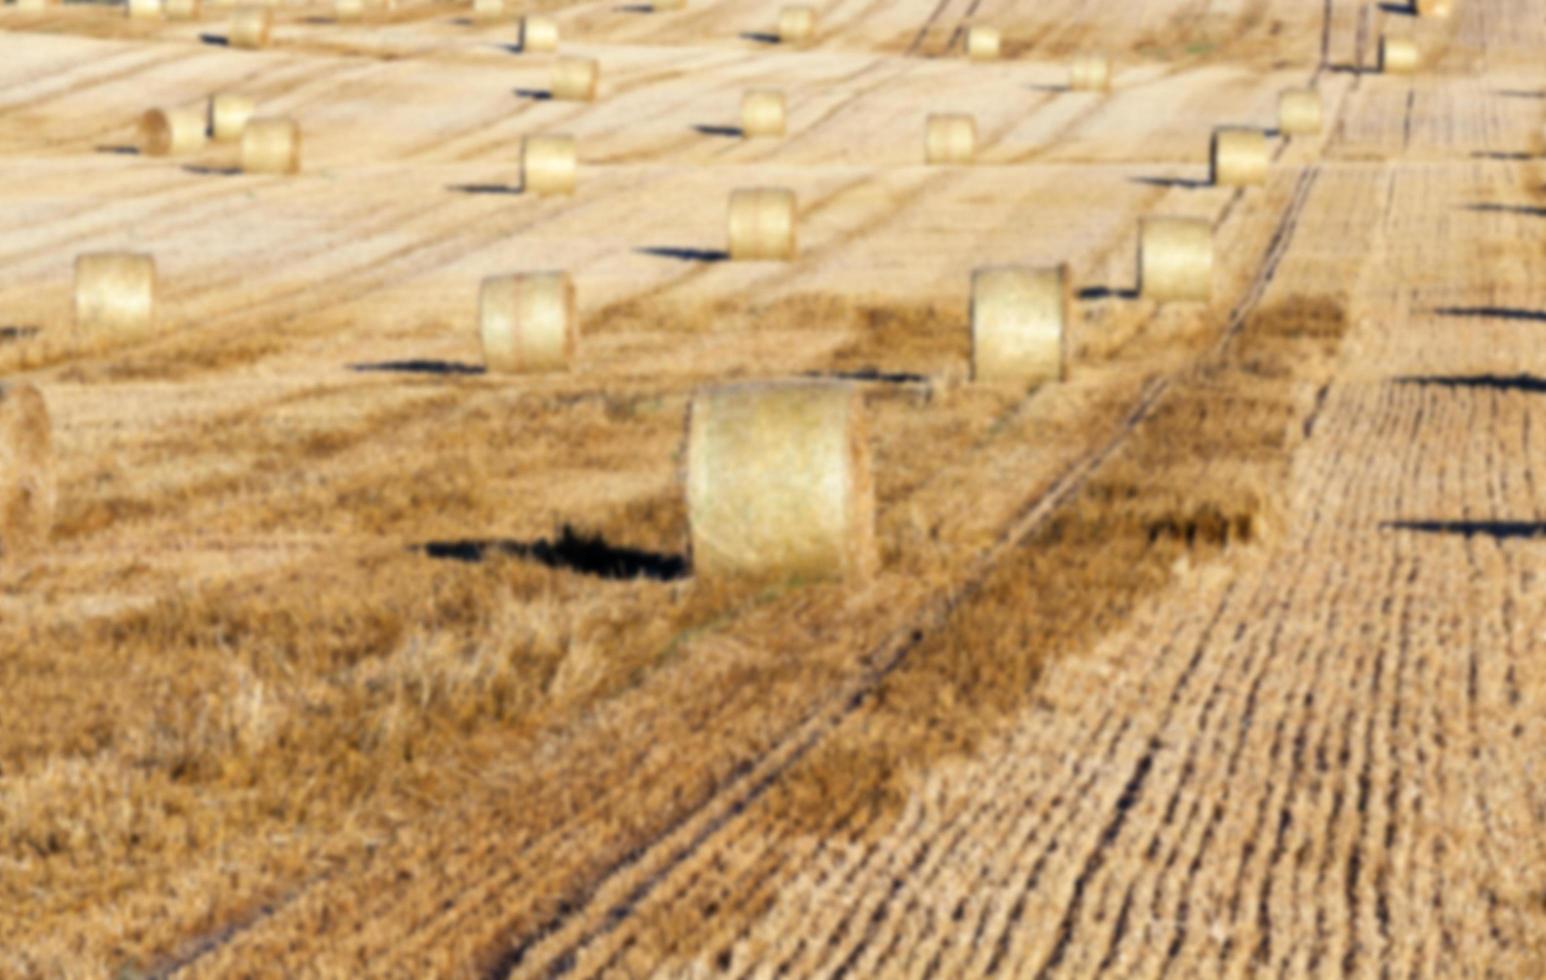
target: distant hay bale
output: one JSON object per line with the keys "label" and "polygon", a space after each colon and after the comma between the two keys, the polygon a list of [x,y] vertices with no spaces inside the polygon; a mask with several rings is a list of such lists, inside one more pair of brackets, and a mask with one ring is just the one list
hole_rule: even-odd
{"label": "distant hay bale", "polygon": [[162,17],[163,12],[161,0],[126,0],[126,16],[131,19],[158,19]]}
{"label": "distant hay bale", "polygon": [[966,50],[968,58],[973,61],[992,61],[1000,58],[1002,45],[1000,29],[988,26],[972,26],[966,32]]}
{"label": "distant hay bale", "polygon": [[57,490],[53,459],[51,423],[46,403],[33,385],[0,382],[0,561],[12,561],[24,558],[46,543],[53,524]]}
{"label": "distant hay bale", "polygon": [[334,19],[340,22],[361,20],[365,13],[365,5],[364,0],[334,0]]}
{"label": "distant hay bale", "polygon": [[741,125],[743,137],[760,138],[781,137],[785,135],[787,118],[786,98],[783,92],[775,90],[752,90],[744,93],[741,105]]}
{"label": "distant hay bale", "polygon": [[208,112],[208,129],[211,139],[222,142],[239,140],[245,128],[255,111],[256,103],[252,97],[234,93],[218,93],[210,97]]}
{"label": "distant hay bale", "polygon": [[137,253],[88,253],[77,256],[74,267],[74,299],[76,328],[90,336],[109,336],[144,332],[154,327],[157,288],[155,262],[151,255]]}
{"label": "distant hay bale", "polygon": [[1450,17],[1452,12],[1452,5],[1451,0],[1416,0],[1417,13],[1421,17],[1430,17],[1438,19],[1446,19]]}
{"label": "distant hay bale", "polygon": [[1143,298],[1159,301],[1208,301],[1212,295],[1213,235],[1211,223],[1204,219],[1157,217],[1142,219],[1140,231],[1139,256],[1139,286]]}
{"label": "distant hay bale", "polygon": [[481,21],[489,21],[496,20],[504,16],[505,12],[504,0],[473,0],[472,9],[474,18]]}
{"label": "distant hay bale", "polygon": [[1420,53],[1416,44],[1412,39],[1391,37],[1387,35],[1381,37],[1379,53],[1380,71],[1385,74],[1413,74],[1418,70],[1420,63]]}
{"label": "distant hay bale", "polygon": [[975,157],[977,134],[976,122],[973,116],[962,114],[930,114],[926,121],[926,160],[929,165],[971,164]]}
{"label": "distant hay bale", "polygon": [[565,135],[529,136],[523,140],[522,162],[523,188],[526,192],[547,195],[565,195],[574,193],[577,176],[577,155],[575,138]]}
{"label": "distant hay bale", "polygon": [[1294,89],[1282,92],[1279,99],[1279,130],[1286,135],[1315,135],[1321,132],[1323,125],[1323,113],[1321,96],[1317,91],[1310,89]]}
{"label": "distant hay bale", "polygon": [[198,20],[202,14],[202,5],[201,0],[165,0],[164,5],[166,19],[180,21]]}
{"label": "distant hay bale", "polygon": [[973,272],[971,305],[972,369],[974,380],[1040,382],[1062,380],[1066,370],[1066,349],[1072,308],[1067,268],[1037,269],[1022,267],[992,267]]}
{"label": "distant hay bale", "polygon": [[49,10],[58,0],[15,0],[15,9],[19,11],[28,12],[40,12]]}
{"label": "distant hay bale", "polygon": [[1091,91],[1104,92],[1110,89],[1111,67],[1109,57],[1103,54],[1082,54],[1074,58],[1070,66],[1069,81],[1069,88],[1074,91]]}
{"label": "distant hay bale", "polygon": [[241,136],[240,165],[243,173],[258,174],[293,175],[299,173],[301,168],[301,133],[297,122],[287,118],[252,118],[247,123]]}
{"label": "distant hay bale", "polygon": [[482,283],[479,301],[480,330],[486,367],[491,373],[531,373],[569,370],[577,343],[577,325],[575,291],[569,275],[563,272],[544,272],[486,278]]}
{"label": "distant hay bale", "polygon": [[695,577],[803,581],[837,578],[857,583],[868,579],[875,570],[874,499],[862,395],[854,386],[824,380],[720,386],[696,393],[689,410],[687,484],[691,558]]}
{"label": "distant hay bale", "polygon": [[1270,166],[1271,154],[1268,139],[1262,130],[1234,127],[1221,127],[1214,131],[1211,138],[1210,159],[1213,185],[1239,187],[1260,185],[1266,182]]}
{"label": "distant hay bale", "polygon": [[597,59],[568,56],[559,58],[554,62],[551,83],[551,97],[556,100],[589,102],[596,98],[599,84],[600,68]]}
{"label": "distant hay bale", "polygon": [[270,8],[261,6],[245,6],[235,9],[227,39],[228,45],[233,48],[254,50],[267,47],[270,41],[272,29],[273,13]]}
{"label": "distant hay bale", "polygon": [[781,8],[778,20],[778,37],[780,42],[786,44],[800,44],[811,41],[816,33],[817,15],[815,8],[807,5],[794,5]]}
{"label": "distant hay bale", "polygon": [[728,219],[729,255],[734,260],[792,260],[796,254],[796,197],[793,191],[785,188],[753,188],[733,190],[729,202]]}
{"label": "distant hay bale", "polygon": [[651,7],[653,11],[673,11],[686,9],[687,5],[687,0],[653,0]]}
{"label": "distant hay bale", "polygon": [[158,109],[147,110],[139,121],[139,144],[141,152],[148,156],[182,155],[197,152],[205,146],[207,135],[207,121],[205,113],[200,108]]}
{"label": "distant hay bale", "polygon": [[520,48],[524,52],[555,52],[559,45],[559,28],[556,20],[548,16],[528,15],[521,22]]}

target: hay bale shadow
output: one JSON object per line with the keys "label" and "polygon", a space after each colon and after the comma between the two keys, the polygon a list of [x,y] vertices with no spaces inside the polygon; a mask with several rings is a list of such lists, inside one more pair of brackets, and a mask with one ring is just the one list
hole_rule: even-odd
{"label": "hay bale shadow", "polygon": [[599,536],[586,535],[565,524],[556,540],[470,539],[429,542],[412,548],[432,559],[476,563],[501,555],[533,561],[548,567],[615,581],[645,579],[664,582],[678,581],[689,576],[689,566],[686,557],[612,545]]}
{"label": "hay bale shadow", "polygon": [[10,326],[0,327],[0,343],[10,343],[32,338],[41,332],[41,327],[30,326]]}
{"label": "hay bale shadow", "polygon": [[743,138],[745,134],[743,128],[738,126],[733,126],[702,124],[695,124],[692,128],[701,135],[738,139]]}
{"label": "hay bale shadow", "polygon": [[519,88],[513,90],[515,95],[519,98],[523,98],[538,101],[551,101],[553,97],[551,90]]}
{"label": "hay bale shadow", "polygon": [[751,31],[738,34],[741,39],[761,44],[774,45],[780,43],[780,39],[778,35],[767,32],[763,32]]}
{"label": "hay bale shadow", "polygon": [[228,36],[205,33],[199,33],[198,38],[199,42],[206,45],[221,47],[229,47],[230,44]]}
{"label": "hay bale shadow", "polygon": [[1142,175],[1129,178],[1130,182],[1170,189],[1200,189],[1212,187],[1213,183],[1211,179],[1184,178],[1178,177],[1159,177]]}
{"label": "hay bale shadow", "polygon": [[409,359],[407,360],[350,364],[350,370],[362,373],[397,373],[442,376],[474,376],[487,374],[486,367],[478,364],[430,359]]}
{"label": "hay bale shadow", "polygon": [[635,253],[687,262],[697,262],[714,263],[728,261],[730,257],[727,251],[716,249],[705,249],[670,246],[647,246],[634,249]]}
{"label": "hay bale shadow", "polygon": [[1481,307],[1442,307],[1434,309],[1433,313],[1439,316],[1455,318],[1498,319],[1537,322],[1546,322],[1546,311],[1541,311],[1504,307],[1485,306]]}
{"label": "hay bale shadow", "polygon": [[1546,538],[1546,522],[1497,520],[1396,520],[1382,522],[1379,527],[1383,530],[1393,530],[1438,535],[1453,535],[1467,537],[1485,537],[1497,540],[1526,540],[1536,538]]}
{"label": "hay bale shadow", "polygon": [[1527,374],[1511,376],[1487,375],[1454,375],[1402,376],[1394,379],[1395,383],[1422,386],[1433,386],[1457,389],[1476,389],[1533,394],[1546,394],[1546,379]]}
{"label": "hay bale shadow", "polygon": [[1061,94],[1071,92],[1073,88],[1066,84],[1036,84],[1032,83],[1025,86],[1027,90],[1052,94]]}
{"label": "hay bale shadow", "polygon": [[1093,301],[1110,299],[1137,300],[1141,292],[1136,288],[1126,288],[1101,285],[1081,288],[1076,294],[1077,298],[1084,301]]}
{"label": "hay bale shadow", "polygon": [[524,194],[524,188],[519,185],[497,184],[455,184],[447,186],[447,190],[453,192],[472,195],[494,195],[517,196]]}
{"label": "hay bale shadow", "polygon": [[185,164],[181,169],[188,173],[206,176],[239,176],[242,172],[239,167],[220,167],[197,164]]}
{"label": "hay bale shadow", "polygon": [[96,153],[118,155],[140,155],[140,148],[130,145],[101,145],[94,148]]}

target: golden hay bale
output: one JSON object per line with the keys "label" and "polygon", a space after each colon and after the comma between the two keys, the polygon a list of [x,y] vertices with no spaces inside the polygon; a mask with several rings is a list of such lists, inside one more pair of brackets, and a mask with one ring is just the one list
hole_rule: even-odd
{"label": "golden hay bale", "polygon": [[1238,187],[1260,185],[1266,182],[1270,165],[1271,155],[1268,139],[1262,130],[1234,127],[1222,127],[1213,131],[1210,148],[1210,158],[1212,181],[1215,186],[1233,186]]}
{"label": "golden hay bale", "polygon": [[161,0],[126,0],[126,16],[131,19],[160,19],[163,13]]}
{"label": "golden hay bale", "polygon": [[653,0],[650,7],[655,11],[670,11],[686,9],[687,4],[686,0]]}
{"label": "golden hay bale", "polygon": [[862,395],[853,385],[824,381],[724,385],[696,393],[689,409],[687,487],[691,558],[695,576],[794,581],[836,578],[863,582],[875,570],[874,501]]}
{"label": "golden hay bale", "polygon": [[474,18],[481,21],[492,21],[504,16],[505,12],[504,0],[473,0],[472,9]]}
{"label": "golden hay bale", "polygon": [[814,36],[816,31],[817,15],[815,8],[807,5],[794,5],[782,8],[779,15],[777,32],[780,43],[791,44],[809,42]]}
{"label": "golden hay bale", "polygon": [[240,166],[243,173],[289,175],[298,174],[301,168],[301,132],[297,122],[287,118],[252,118],[246,124],[241,137]]}
{"label": "golden hay bale", "polygon": [[339,22],[360,20],[364,17],[365,11],[364,0],[334,0],[334,19]]}
{"label": "golden hay bale", "polygon": [[1431,17],[1441,19],[1449,18],[1452,13],[1452,5],[1450,0],[1416,0],[1416,7],[1419,17]]}
{"label": "golden hay bale", "polygon": [[973,272],[971,305],[972,373],[977,381],[1019,381],[1040,382],[1061,380],[1065,376],[1066,346],[1072,308],[1067,268],[1037,269],[1022,267],[992,267]]}
{"label": "golden hay bale", "polygon": [[975,117],[963,114],[930,114],[926,121],[926,160],[929,165],[968,164],[974,161],[977,137]]}
{"label": "golden hay bale", "polygon": [[480,330],[486,367],[494,373],[527,373],[568,370],[578,341],[575,292],[570,276],[563,272],[546,272],[486,278],[482,283],[479,301]]}
{"label": "golden hay bale", "polygon": [[235,9],[227,39],[229,47],[249,50],[265,48],[269,43],[272,31],[273,13],[270,8],[261,6],[246,6]]}
{"label": "golden hay bale", "polygon": [[46,11],[55,4],[58,0],[14,0],[15,9],[19,11],[34,12]]}
{"label": "golden hay bale", "polygon": [[211,97],[208,110],[208,129],[210,137],[217,141],[233,141],[240,138],[248,122],[255,112],[256,104],[252,97],[233,93],[217,93]]}
{"label": "golden hay bale", "polygon": [[557,50],[559,43],[559,26],[553,18],[544,16],[528,15],[521,21],[521,33],[520,44],[522,52],[552,52]]}
{"label": "golden hay bale", "polygon": [[207,122],[205,112],[198,108],[162,109],[150,109],[142,115],[139,124],[139,144],[142,153],[149,156],[181,155],[196,152],[204,147],[207,139]]}
{"label": "golden hay bale", "polygon": [[969,59],[975,61],[990,61],[1000,59],[1002,46],[1001,33],[998,28],[986,26],[972,26],[966,32],[966,51]]}
{"label": "golden hay bale", "polygon": [[1416,44],[1412,39],[1382,36],[1379,51],[1380,72],[1387,74],[1413,74],[1418,70],[1420,63],[1420,53]]}
{"label": "golden hay bale", "polygon": [[1143,298],[1159,301],[1208,301],[1212,296],[1213,234],[1210,222],[1204,219],[1156,217],[1143,219],[1141,223],[1139,249],[1139,286]]}
{"label": "golden hay bale", "polygon": [[1109,90],[1111,79],[1111,65],[1108,56],[1101,54],[1082,54],[1074,58],[1070,66],[1069,88],[1074,91],[1094,91],[1103,92]]}
{"label": "golden hay bale", "polygon": [[185,21],[200,19],[202,13],[202,5],[201,0],[165,0],[164,8],[167,19]]}
{"label": "golden hay bale", "polygon": [[74,267],[75,318],[77,330],[94,335],[107,335],[147,331],[154,325],[157,287],[154,257],[149,255],[132,253],[90,253],[77,256]]}
{"label": "golden hay bale", "polygon": [[529,136],[524,139],[522,156],[523,188],[527,192],[541,194],[572,194],[576,186],[577,166],[576,140],[571,136],[553,135],[549,136]]}
{"label": "golden hay bale", "polygon": [[568,56],[558,58],[553,65],[551,88],[551,97],[558,100],[590,102],[596,98],[599,82],[600,68],[597,59]]}
{"label": "golden hay bale", "polygon": [[797,253],[796,234],[796,197],[793,191],[785,188],[752,188],[733,190],[729,201],[728,218],[729,256],[734,260],[792,260]]}
{"label": "golden hay bale", "polygon": [[1280,96],[1278,118],[1280,132],[1287,135],[1315,135],[1321,132],[1323,125],[1322,101],[1319,93],[1311,89],[1285,90]]}
{"label": "golden hay bale", "polygon": [[786,97],[782,91],[772,90],[750,90],[743,94],[741,106],[741,127],[743,136],[750,138],[781,137],[785,135],[787,115]]}
{"label": "golden hay bale", "polygon": [[52,527],[56,500],[56,485],[52,448],[51,424],[46,404],[38,390],[30,384],[0,383],[0,560],[23,558],[47,541]]}

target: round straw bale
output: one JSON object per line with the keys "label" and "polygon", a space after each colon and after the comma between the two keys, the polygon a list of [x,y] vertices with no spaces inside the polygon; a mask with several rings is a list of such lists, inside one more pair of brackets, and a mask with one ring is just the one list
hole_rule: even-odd
{"label": "round straw bale", "polygon": [[14,0],[15,9],[19,11],[36,12],[48,10],[58,0]]}
{"label": "round straw bale", "polygon": [[356,21],[362,19],[365,13],[365,7],[364,0],[334,0],[334,19],[339,22],[350,21]]}
{"label": "round straw bale", "polygon": [[504,0],[473,0],[472,7],[474,18],[481,21],[489,21],[498,19],[504,16],[505,12]]}
{"label": "round straw bale", "polygon": [[926,160],[929,165],[962,164],[972,163],[975,155],[977,132],[975,118],[964,114],[930,114],[926,122]]}
{"label": "round straw bale", "polygon": [[255,112],[255,100],[249,96],[232,93],[217,93],[211,97],[209,105],[208,125],[210,137],[217,141],[233,141],[240,138],[248,122]]}
{"label": "round straw bale", "polygon": [[251,174],[267,174],[292,175],[301,172],[301,132],[297,123],[287,118],[254,118],[249,120],[242,133],[240,153],[241,171]]}
{"label": "round straw bale", "polygon": [[1111,67],[1109,58],[1103,54],[1082,54],[1074,58],[1070,66],[1069,88],[1074,91],[1106,91],[1110,88]]}
{"label": "round straw bale", "polygon": [[590,102],[596,98],[599,82],[600,68],[597,59],[568,56],[558,58],[553,65],[551,88],[551,97],[558,100]]}
{"label": "round straw bale", "polygon": [[1143,298],[1159,301],[1208,301],[1212,294],[1213,240],[1211,223],[1204,219],[1153,217],[1141,221],[1139,252],[1139,285]]}
{"label": "round straw bale", "polygon": [[743,136],[750,138],[781,137],[785,135],[787,114],[786,97],[782,91],[772,90],[750,90],[743,94],[741,106],[741,126]]}
{"label": "round straw bale", "polygon": [[689,410],[687,489],[692,567],[696,576],[804,581],[834,578],[863,582],[875,570],[874,499],[862,397],[854,386],[828,380],[720,386],[696,393]]}
{"label": "round straw bale", "polygon": [[185,21],[199,19],[202,13],[202,5],[201,0],[165,0],[164,8],[167,19]]}
{"label": "round straw bale", "polygon": [[273,14],[270,8],[262,6],[244,6],[235,9],[228,35],[228,45],[233,48],[246,49],[260,49],[269,45],[272,29]]}
{"label": "round straw bale", "polygon": [[969,59],[975,61],[990,61],[999,59],[1001,52],[1001,33],[998,28],[987,26],[972,26],[966,32],[966,50]]}
{"label": "round straw bale", "polygon": [[207,137],[206,113],[199,108],[150,109],[142,115],[139,126],[141,152],[149,156],[181,155],[196,152],[204,147]]}
{"label": "round straw bale", "polygon": [[1391,37],[1387,35],[1381,37],[1379,55],[1381,72],[1387,74],[1413,74],[1418,70],[1420,63],[1420,51],[1412,39]]}
{"label": "round straw bale", "polygon": [[791,5],[781,9],[778,21],[778,36],[781,43],[792,44],[808,42],[815,36],[817,17],[814,7],[806,5]]}
{"label": "round straw bale", "polygon": [[569,275],[563,272],[545,272],[486,278],[481,284],[479,305],[480,328],[486,368],[494,373],[530,373],[568,370],[573,358],[577,340],[575,291]]}
{"label": "round straw bale", "polygon": [[732,260],[792,260],[796,254],[796,197],[793,191],[785,188],[751,188],[732,191],[728,212],[729,253]]}
{"label": "round straw bale", "polygon": [[1319,93],[1312,89],[1285,90],[1279,97],[1279,131],[1287,135],[1315,135],[1321,132],[1323,124],[1322,100]]}
{"label": "round straw bale", "polygon": [[1266,183],[1271,157],[1268,139],[1262,130],[1233,127],[1222,127],[1213,131],[1210,150],[1212,181],[1215,186],[1251,186]]}
{"label": "round straw bale", "polygon": [[552,52],[557,50],[559,43],[559,28],[556,20],[548,16],[528,15],[522,19],[520,44],[522,52]]}
{"label": "round straw bale", "polygon": [[78,330],[91,335],[108,335],[148,331],[155,323],[156,272],[154,259],[151,255],[132,253],[89,253],[77,256],[74,267],[75,283],[75,319]]}
{"label": "round straw bale", "polygon": [[670,11],[687,9],[687,0],[652,0],[651,7],[653,11]]}
{"label": "round straw bale", "polygon": [[1037,269],[1022,267],[994,267],[975,270],[972,281],[971,316],[973,377],[979,381],[1018,381],[1041,382],[1061,380],[1065,376],[1066,346],[1071,310],[1067,268]]}
{"label": "round straw bale", "polygon": [[1419,16],[1443,19],[1450,17],[1452,12],[1452,5],[1450,0],[1416,0],[1417,11]]}
{"label": "round straw bale", "polygon": [[56,497],[56,486],[51,441],[51,424],[46,404],[38,390],[30,384],[0,383],[0,560],[12,560],[25,557],[47,541],[53,522]]}
{"label": "round straw bale", "polygon": [[163,13],[161,0],[126,0],[126,14],[129,19],[160,19]]}
{"label": "round straw bale", "polygon": [[524,139],[522,156],[523,176],[523,188],[526,192],[549,195],[573,193],[576,185],[577,163],[576,141],[572,136],[560,135],[529,136]]}

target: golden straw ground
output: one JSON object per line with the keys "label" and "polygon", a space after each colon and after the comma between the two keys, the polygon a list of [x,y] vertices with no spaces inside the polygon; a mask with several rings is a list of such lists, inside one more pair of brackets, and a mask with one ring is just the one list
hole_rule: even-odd
{"label": "golden straw ground", "polygon": [[286,118],[253,118],[248,121],[242,132],[240,155],[241,171],[251,174],[293,175],[300,172],[302,137],[298,123]]}
{"label": "golden straw ground", "polygon": [[752,90],[744,93],[741,104],[741,127],[743,136],[749,138],[765,138],[782,137],[786,134],[787,118],[786,97],[782,91],[772,90]]}
{"label": "golden straw ground", "polygon": [[152,256],[138,253],[115,252],[82,254],[76,258],[74,269],[74,299],[76,328],[88,336],[99,337],[140,333],[150,330],[155,325],[157,282],[155,262]]}
{"label": "golden straw ground", "polygon": [[482,283],[479,300],[480,333],[487,370],[492,373],[530,373],[568,370],[572,362],[577,344],[577,328],[575,290],[569,275],[562,272],[545,272],[487,278]]}
{"label": "golden straw ground", "polygon": [[925,160],[929,165],[970,164],[975,160],[977,137],[976,121],[973,116],[962,114],[933,114],[926,119],[925,146]]}
{"label": "golden straw ground", "polygon": [[1153,217],[1143,219],[1140,225],[1139,262],[1139,286],[1143,298],[1158,301],[1208,301],[1212,294],[1213,256],[1213,235],[1211,223],[1204,219]]}
{"label": "golden straw ground", "polygon": [[46,542],[53,522],[56,499],[56,487],[52,449],[52,428],[46,404],[37,389],[31,385],[0,382],[0,563],[8,563],[28,556]]}
{"label": "golden straw ground", "polygon": [[733,260],[792,260],[797,254],[797,205],[794,191],[783,188],[753,188],[734,190],[729,200],[728,215],[728,253]]}
{"label": "golden straw ground", "polygon": [[1020,267],[996,267],[977,270],[973,273],[970,317],[972,337],[972,371],[975,381],[1041,382],[1062,380],[1066,371],[1066,352],[1072,308],[1067,268],[1035,269]]}

